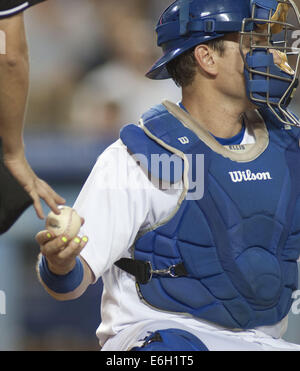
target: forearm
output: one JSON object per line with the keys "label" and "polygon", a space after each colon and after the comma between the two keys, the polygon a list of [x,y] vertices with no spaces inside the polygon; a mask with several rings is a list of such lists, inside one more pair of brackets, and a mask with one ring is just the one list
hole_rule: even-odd
{"label": "forearm", "polygon": [[[38,278],[40,282],[44,288],[48,293],[50,295],[55,299],[61,301],[73,300],[81,296],[85,292],[88,287],[93,281],[93,275],[89,267],[85,261],[81,257],[79,258],[82,265],[83,275],[80,284],[74,289],[70,291],[61,293],[55,291],[47,286],[47,285],[42,279],[40,270],[41,268],[40,260],[41,258],[41,254],[38,259],[37,268],[37,272]],[[56,277],[60,280],[59,286],[66,286],[62,280],[65,280],[67,275],[63,275]],[[50,274],[54,274],[51,271]]]}
{"label": "forearm", "polygon": [[0,54],[0,136],[2,137],[4,154],[8,156],[14,156],[23,155],[24,150],[23,137],[23,130],[29,85],[29,62],[26,38],[23,18],[23,14],[19,14],[8,19],[0,20],[0,30],[5,32],[6,42],[6,54]]}

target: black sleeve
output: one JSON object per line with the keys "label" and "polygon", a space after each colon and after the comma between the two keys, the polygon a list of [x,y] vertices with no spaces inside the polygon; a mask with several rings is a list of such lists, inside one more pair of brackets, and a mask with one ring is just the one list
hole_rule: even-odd
{"label": "black sleeve", "polygon": [[46,1],[44,0],[0,0],[0,19],[7,18],[14,15],[24,11],[25,10],[30,7],[41,2]]}
{"label": "black sleeve", "polygon": [[0,234],[2,234],[8,230],[17,220],[26,209],[31,205],[32,205],[33,201],[29,195],[12,175],[3,163],[1,147],[1,138],[0,140]]}

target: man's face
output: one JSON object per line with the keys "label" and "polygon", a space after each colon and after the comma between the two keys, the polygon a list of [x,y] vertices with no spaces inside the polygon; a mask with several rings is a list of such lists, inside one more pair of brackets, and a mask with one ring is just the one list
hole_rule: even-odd
{"label": "man's face", "polygon": [[[245,66],[241,51],[245,57],[250,51],[251,41],[250,36],[244,36],[243,40],[242,49],[240,49],[240,35],[237,33],[233,33],[225,36],[225,53],[223,57],[218,58],[219,74],[219,80],[218,78],[219,87],[226,95],[231,97],[248,109],[255,108],[254,104],[249,99],[246,92],[246,87],[244,71]],[[270,49],[270,51],[273,55],[274,63],[286,72],[292,75],[294,73],[293,69],[289,66],[288,62],[285,58],[285,55],[274,49]],[[267,36],[254,36],[252,38],[252,45],[261,46],[269,45]]]}
{"label": "man's face", "polygon": [[[235,100],[237,104],[239,104],[246,108],[250,108],[250,102],[247,96],[246,89],[245,79],[244,74],[244,62],[242,56],[240,52],[239,41],[239,37],[238,33],[233,33],[228,35],[224,38],[225,46],[225,51],[224,55],[217,58],[218,68],[218,78],[217,82],[218,86],[218,90],[227,96]],[[248,51],[246,47],[243,53],[247,54],[249,50]]]}

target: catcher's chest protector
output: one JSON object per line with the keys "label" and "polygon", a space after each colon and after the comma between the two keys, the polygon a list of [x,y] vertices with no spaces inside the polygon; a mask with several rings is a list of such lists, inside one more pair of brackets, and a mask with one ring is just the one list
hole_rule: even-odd
{"label": "catcher's chest protector", "polygon": [[[133,259],[151,263],[153,271],[162,270],[167,272],[169,267],[184,266],[184,273],[176,274],[170,270],[168,274],[153,274],[147,283],[137,283],[138,292],[143,300],[152,307],[165,311],[187,313],[193,316],[230,328],[253,328],[259,326],[275,324],[288,314],[292,301],[291,294],[297,287],[298,277],[297,262],[300,252],[300,168],[299,129],[284,130],[270,121],[266,113],[264,129],[269,136],[266,146],[257,157],[250,161],[238,162],[217,153],[166,109],[164,105],[160,105],[143,115],[143,128],[132,125],[126,126],[121,133],[121,138],[132,154],[144,154],[149,160],[152,154],[204,154],[204,193],[201,199],[191,200],[186,194],[176,212],[160,225],[136,239],[133,251]],[[189,156],[189,171],[197,171],[191,162],[194,156]]]}

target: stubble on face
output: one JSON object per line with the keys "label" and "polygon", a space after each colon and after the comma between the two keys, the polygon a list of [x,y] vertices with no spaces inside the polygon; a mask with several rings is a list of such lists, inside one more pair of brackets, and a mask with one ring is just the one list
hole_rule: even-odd
{"label": "stubble on face", "polygon": [[[251,109],[255,109],[256,107],[249,99],[247,95],[245,78],[244,71],[245,67],[243,58],[241,54],[240,48],[239,35],[238,33],[227,34],[224,38],[225,46],[225,52],[223,56],[219,59],[219,72],[220,70],[219,79],[220,89],[228,96],[236,101],[243,109],[247,110]],[[242,50],[246,55],[248,51],[246,48]]]}

